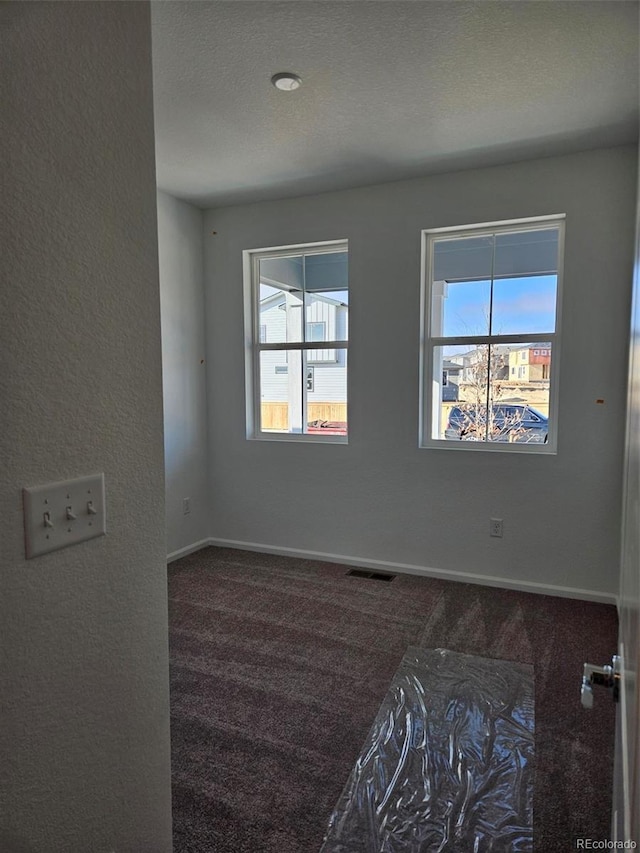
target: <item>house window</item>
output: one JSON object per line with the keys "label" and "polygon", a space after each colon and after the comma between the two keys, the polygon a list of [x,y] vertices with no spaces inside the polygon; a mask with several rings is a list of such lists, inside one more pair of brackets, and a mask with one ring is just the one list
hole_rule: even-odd
{"label": "house window", "polygon": [[[423,447],[436,447],[533,452],[555,452],[557,429],[557,389],[561,277],[564,228],[564,215],[476,226],[423,231],[423,286],[421,410],[420,442]],[[462,366],[456,402],[450,402],[442,380],[443,365],[454,359]]]}
{"label": "house window", "polygon": [[314,322],[307,322],[306,326],[307,332],[307,340],[311,342],[321,342],[325,340],[326,324],[324,321],[318,321]]}
{"label": "house window", "polygon": [[[307,321],[306,326],[306,341],[320,343],[327,340],[327,320],[319,321]],[[312,363],[321,362],[335,362],[339,354],[334,349],[321,348],[307,351],[307,361]],[[317,302],[314,309],[307,313],[320,313],[325,314],[331,312],[331,308]]]}
{"label": "house window", "polygon": [[[348,343],[348,246],[346,240],[262,250],[244,251],[247,360],[247,437],[252,438],[283,439],[307,441],[347,442],[347,365]],[[287,362],[286,373],[280,366]]]}

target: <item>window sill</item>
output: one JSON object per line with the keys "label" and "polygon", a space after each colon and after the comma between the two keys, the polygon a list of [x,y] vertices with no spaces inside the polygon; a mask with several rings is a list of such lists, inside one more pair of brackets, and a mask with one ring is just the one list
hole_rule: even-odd
{"label": "window sill", "polygon": [[348,445],[348,436],[334,435],[278,433],[262,432],[260,433],[247,436],[247,440],[254,441],[281,442],[299,443],[328,444],[337,444]]}
{"label": "window sill", "polygon": [[531,454],[546,456],[557,455],[557,447],[550,443],[543,444],[541,443],[495,442],[473,441],[437,439],[431,439],[419,445],[420,449],[472,452]]}

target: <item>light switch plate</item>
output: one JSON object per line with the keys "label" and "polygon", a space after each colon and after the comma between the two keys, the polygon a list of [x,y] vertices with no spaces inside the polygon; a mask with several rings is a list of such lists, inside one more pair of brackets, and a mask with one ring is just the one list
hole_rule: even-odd
{"label": "light switch plate", "polygon": [[23,489],[26,559],[31,558],[106,534],[106,516],[104,474],[100,473],[71,480]]}

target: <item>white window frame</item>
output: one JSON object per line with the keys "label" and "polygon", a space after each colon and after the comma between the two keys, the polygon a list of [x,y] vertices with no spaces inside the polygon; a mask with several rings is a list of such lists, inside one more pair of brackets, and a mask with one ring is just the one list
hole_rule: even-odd
{"label": "white window frame", "polygon": [[[474,452],[557,454],[560,351],[564,251],[565,213],[553,215],[422,230],[421,287],[420,389],[419,448],[440,449]],[[498,233],[549,229],[550,225],[558,229],[558,248],[555,331],[551,333],[506,335],[482,335],[451,337],[436,337],[431,335],[433,283],[431,279],[434,242],[445,237],[475,237],[490,236]],[[525,344],[539,342],[551,343],[552,352],[549,397],[549,427],[547,443],[472,441],[455,441],[434,436],[432,421],[435,405],[433,390],[434,353],[437,346],[475,346],[489,344]]]}
{"label": "white window frame", "polygon": [[[257,310],[259,287],[259,263],[264,259],[306,255],[331,254],[349,251],[347,239],[334,240],[257,249],[243,250],[243,259],[245,342],[246,431],[247,439],[274,441],[289,441],[307,443],[348,444],[348,436],[298,433],[261,431],[260,426],[261,401],[260,396],[260,352],[265,351],[280,351],[286,354],[290,351],[318,350],[318,342],[293,342],[265,343],[260,341],[260,318]],[[349,398],[348,339],[323,341],[323,349],[345,350],[347,357],[347,388],[346,403],[348,412]],[[306,371],[302,369],[303,423],[306,423]]]}

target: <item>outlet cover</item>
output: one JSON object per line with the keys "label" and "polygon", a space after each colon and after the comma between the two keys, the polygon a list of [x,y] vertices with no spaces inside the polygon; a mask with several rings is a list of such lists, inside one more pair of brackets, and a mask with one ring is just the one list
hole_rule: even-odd
{"label": "outlet cover", "polygon": [[503,519],[491,518],[490,521],[490,537],[503,538]]}
{"label": "outlet cover", "polygon": [[23,489],[25,548],[27,559],[76,544],[82,541],[106,534],[106,516],[104,474],[100,473],[71,480]]}

